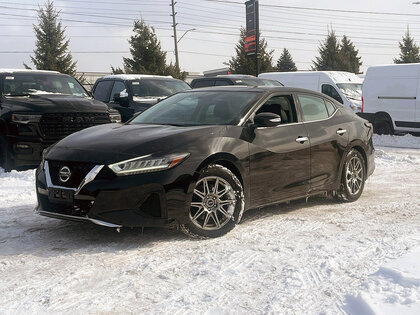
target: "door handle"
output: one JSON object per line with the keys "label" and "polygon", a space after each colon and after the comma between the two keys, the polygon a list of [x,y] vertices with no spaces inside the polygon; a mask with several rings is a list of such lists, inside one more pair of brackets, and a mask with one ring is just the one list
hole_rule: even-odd
{"label": "door handle", "polygon": [[346,133],[347,131],[344,129],[340,129],[342,128],[339,129],[335,132],[339,135],[342,135]]}
{"label": "door handle", "polygon": [[297,137],[295,141],[302,144],[310,139],[307,137]]}

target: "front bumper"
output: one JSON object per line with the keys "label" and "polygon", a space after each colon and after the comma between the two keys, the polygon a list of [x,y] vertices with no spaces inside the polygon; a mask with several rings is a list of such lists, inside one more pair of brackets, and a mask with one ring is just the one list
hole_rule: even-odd
{"label": "front bumper", "polygon": [[12,151],[15,164],[17,167],[22,166],[38,166],[41,161],[42,157],[42,152],[54,143],[54,141],[45,141],[42,139],[37,137],[15,136],[8,136],[8,141],[10,145]]}
{"label": "front bumper", "polygon": [[[48,161],[44,165],[40,165],[36,174],[36,184],[38,203],[35,212],[41,215],[61,219],[88,222],[111,227],[148,227],[165,226],[184,222],[188,207],[188,201],[191,196],[189,192],[192,178],[187,175],[179,176],[172,170],[128,176],[117,176],[106,166],[97,166],[83,179],[78,187],[65,187],[53,184],[49,170]],[[74,197],[67,200],[68,196]]]}

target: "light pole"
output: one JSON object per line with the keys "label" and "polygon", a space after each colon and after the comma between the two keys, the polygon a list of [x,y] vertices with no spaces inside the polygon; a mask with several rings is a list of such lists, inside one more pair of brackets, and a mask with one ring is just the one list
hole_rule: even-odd
{"label": "light pole", "polygon": [[178,44],[184,36],[190,31],[193,31],[197,29],[193,28],[192,29],[186,30],[183,34],[179,39],[177,42]]}

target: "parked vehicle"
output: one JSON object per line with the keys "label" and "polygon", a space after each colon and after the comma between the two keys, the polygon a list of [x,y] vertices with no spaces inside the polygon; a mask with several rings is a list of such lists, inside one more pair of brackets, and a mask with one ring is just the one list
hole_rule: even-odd
{"label": "parked vehicle", "polygon": [[0,70],[0,166],[9,171],[14,168],[36,166],[40,163],[42,151],[55,142],[76,131],[96,125],[120,121],[120,116],[118,112],[109,109],[104,103],[93,100],[89,94],[77,80],[70,76],[52,71],[16,70]]}
{"label": "parked vehicle", "polygon": [[362,111],[359,115],[373,123],[375,132],[379,134],[392,134],[395,132],[420,132],[420,63],[415,64],[399,64],[393,65],[373,66],[368,68],[363,86],[363,102]]}
{"label": "parked vehicle", "polygon": [[37,214],[54,218],[85,221],[116,228],[123,227],[177,225],[188,235],[203,237],[217,237],[230,231],[241,219],[244,210],[327,192],[344,201],[356,201],[362,193],[365,180],[374,170],[374,150],[372,142],[372,125],[343,107],[332,99],[322,94],[307,90],[281,87],[214,87],[181,92],[164,100],[142,113],[127,124],[116,124],[94,127],[67,137],[48,149],[36,174],[36,186],[39,204],[36,209]]}
{"label": "parked vehicle", "polygon": [[220,75],[213,77],[209,77],[197,78],[191,81],[191,88],[197,88],[215,86],[242,85],[253,86],[282,86],[282,84],[275,80],[264,79],[258,78],[254,76],[248,75]]}
{"label": "parked vehicle", "polygon": [[103,102],[107,104],[111,107],[119,111],[122,117],[122,121],[124,122],[130,119],[134,113],[141,112],[152,106],[161,100],[175,93],[186,90],[191,89],[188,84],[181,80],[175,79],[170,76],[164,76],[128,74],[114,75],[106,76],[97,80],[92,90],[95,99]]}
{"label": "parked vehicle", "polygon": [[301,71],[297,72],[273,72],[260,74],[258,77],[277,80],[286,86],[308,89],[326,94],[340,103],[353,112],[360,112],[362,99],[362,87],[363,79],[352,73],[339,71]]}

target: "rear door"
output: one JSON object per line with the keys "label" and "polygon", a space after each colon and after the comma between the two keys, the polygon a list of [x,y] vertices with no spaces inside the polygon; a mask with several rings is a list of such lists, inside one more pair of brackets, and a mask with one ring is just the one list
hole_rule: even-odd
{"label": "rear door", "polygon": [[292,94],[278,94],[269,98],[255,113],[268,112],[277,114],[283,117],[281,125],[274,127],[261,127],[253,129],[250,144],[250,170],[251,192],[251,202],[252,206],[259,206],[280,201],[289,199],[300,196],[305,196],[309,189],[310,167],[310,146],[307,133],[304,124],[300,121],[296,108]]}
{"label": "rear door", "polygon": [[305,93],[298,93],[297,97],[302,114],[303,121],[309,136],[311,149],[311,170],[310,174],[311,182],[311,191],[334,189],[339,176],[340,163],[349,141],[349,133],[351,126],[342,113],[342,109],[338,109],[332,102],[319,96]]}

